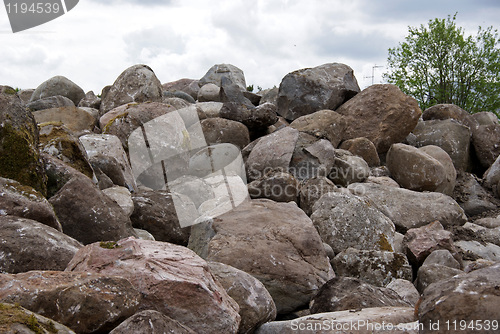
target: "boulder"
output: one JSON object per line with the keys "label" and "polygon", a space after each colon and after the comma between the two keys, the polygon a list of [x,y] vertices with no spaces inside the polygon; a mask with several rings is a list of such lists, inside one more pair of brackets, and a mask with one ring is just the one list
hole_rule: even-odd
{"label": "boulder", "polygon": [[208,83],[202,86],[201,86],[198,92],[197,97],[197,101],[202,102],[220,102],[220,87],[213,83]]}
{"label": "boulder", "polygon": [[211,67],[207,72],[199,81],[199,86],[201,87],[209,83],[217,85],[218,87],[222,87],[221,81],[225,78],[229,79],[235,84],[236,84],[241,91],[246,91],[246,84],[244,74],[242,70],[235,66],[231,64],[218,64]]}
{"label": "boulder", "polygon": [[470,116],[471,123],[473,123],[473,125],[494,125],[499,123],[499,119],[495,113],[491,112],[478,112],[471,115]]}
{"label": "boulder", "polygon": [[230,143],[242,149],[250,143],[250,137],[248,129],[246,126],[239,122],[221,118],[208,118],[200,122],[207,145],[210,145],[221,143]]}
{"label": "boulder", "polygon": [[[134,211],[130,218],[134,227],[146,230],[152,234],[157,241],[168,242],[181,245],[187,245],[190,234],[190,227],[181,228],[174,203],[173,196],[179,196],[166,191],[158,190],[156,191],[141,191],[132,194],[132,198],[134,206]],[[180,214],[196,215],[197,211],[194,203],[186,201],[186,211]]]}
{"label": "boulder", "polygon": [[440,192],[450,196],[452,196],[456,183],[457,173],[452,160],[446,151],[437,146],[429,145],[419,148],[420,151],[425,153],[432,157],[441,163],[444,168],[445,172],[445,179],[440,186],[436,188],[436,192]]}
{"label": "boulder", "polygon": [[286,172],[288,169],[299,135],[299,131],[295,129],[287,127],[261,138],[251,151],[246,162],[246,168],[249,181],[255,180],[265,175],[267,171],[275,168],[279,168]]}
{"label": "boulder", "polygon": [[[113,110],[102,116],[100,120],[100,125],[104,134],[109,134],[117,136],[121,141],[125,151],[128,151],[128,140],[134,130],[147,123],[171,112],[188,106],[188,103],[180,99],[174,99],[173,103],[162,103],[156,102],[124,105]],[[165,131],[165,128],[152,129],[151,127],[150,131],[155,133],[148,133],[149,136],[160,136],[160,131]],[[156,121],[158,124],[159,120]]]}
{"label": "boulder", "polygon": [[333,164],[328,174],[328,178],[336,184],[346,188],[350,184],[363,182],[370,176],[370,168],[364,159],[358,156],[354,155],[350,152],[342,149],[335,150]]}
{"label": "boulder", "polygon": [[391,289],[398,294],[401,298],[412,306],[415,306],[420,298],[420,294],[410,280],[401,279],[397,279],[390,282],[385,288]]}
{"label": "boulder", "polygon": [[193,99],[196,99],[199,89],[198,80],[192,79],[184,78],[175,81],[162,84],[163,91],[172,92],[177,92],[181,91],[186,93],[190,95]]}
{"label": "boulder", "polygon": [[85,175],[70,166],[62,161],[48,154],[42,153],[41,158],[44,164],[45,168],[45,172],[47,176],[47,198],[49,199],[53,196],[71,179],[80,177],[87,178]]}
{"label": "boulder", "polygon": [[134,203],[130,191],[126,188],[118,186],[114,186],[103,190],[103,193],[110,198],[119,205],[122,209],[126,216],[130,217],[134,211]]}
{"label": "boulder", "polygon": [[433,251],[432,252],[432,253],[427,256],[423,263],[423,265],[428,265],[437,264],[445,266],[456,269],[461,269],[461,265],[453,256],[449,250],[445,249],[437,249]]}
{"label": "boulder", "polygon": [[61,323],[69,327],[78,333],[84,333],[107,332],[136,312],[140,304],[141,298],[140,292],[134,288],[130,282],[124,278],[100,275],[94,273],[51,271],[33,271],[14,275],[6,275],[0,274],[0,300],[8,303],[17,304],[25,308]]}
{"label": "boulder", "polygon": [[417,276],[415,281],[415,285],[417,289],[421,294],[424,293],[426,288],[433,283],[435,283],[460,274],[464,271],[454,268],[453,268],[439,264],[423,264],[418,270]]}
{"label": "boulder", "polygon": [[151,68],[145,65],[135,65],[123,71],[120,75],[109,89],[109,90],[106,94],[102,94],[102,99],[100,109],[103,114],[115,108],[128,103],[135,102],[139,103],[148,101],[157,102],[162,101],[162,87],[160,82]]}
{"label": "boulder", "polygon": [[262,283],[252,276],[240,270],[226,264],[215,262],[209,262],[208,264],[211,272],[217,280],[224,288],[230,297],[238,303],[240,311],[241,321],[238,333],[252,333],[261,325],[267,322],[272,321],[276,318],[276,307],[271,296]]}
{"label": "boulder", "polygon": [[2,232],[0,236],[0,272],[16,274],[14,273],[26,272],[32,270],[63,270],[77,251],[82,245],[72,238],[48,226],[32,220],[13,216],[0,216],[0,228]]}
{"label": "boulder", "polygon": [[410,307],[411,305],[405,301],[394,291],[387,288],[374,286],[359,279],[348,277],[336,277],[324,284],[318,292],[312,299],[310,305],[310,310],[311,314],[319,313],[334,312],[346,310],[359,310],[367,308],[382,307]]}
{"label": "boulder", "polygon": [[457,180],[452,196],[463,209],[468,216],[475,216],[496,209],[500,203],[498,200],[480,184],[480,180],[473,174],[465,172],[459,172]]}
{"label": "boulder", "polygon": [[75,136],[79,136],[83,134],[91,133],[94,129],[96,125],[96,119],[85,110],[72,106],[67,107],[62,107],[50,109],[35,111],[33,114],[37,123],[38,124],[49,123],[59,125],[63,125],[72,132]]}
{"label": "boulder", "polygon": [[86,93],[84,98],[78,103],[78,107],[85,108],[90,108],[98,110],[100,109],[101,99],[101,98],[96,96],[93,91],[90,91]]}
{"label": "boulder", "polygon": [[35,90],[36,89],[22,89],[17,91],[17,94],[21,100],[23,105],[26,105],[30,100],[32,95]]}
{"label": "boulder", "polygon": [[[278,333],[283,334],[309,333],[322,334],[343,333],[361,334],[388,333],[388,328],[391,328],[390,333],[397,334],[417,334],[419,330],[411,330],[418,327],[418,324],[412,324],[415,320],[414,311],[413,307],[376,307],[359,310],[349,310],[325,313],[314,314],[305,316],[291,320],[272,322],[262,325],[254,334],[274,334]],[[407,332],[406,328],[412,329]]]}
{"label": "boulder", "polygon": [[80,87],[70,80],[63,76],[55,76],[39,85],[32,94],[30,102],[49,97],[61,95],[69,99],[76,105],[85,97],[85,92]]}
{"label": "boulder", "polygon": [[427,153],[412,146],[401,144],[392,145],[387,154],[387,166],[393,178],[403,187],[410,190],[437,192],[438,188],[443,191],[452,180],[448,181],[448,174],[446,169],[440,161]]}
{"label": "boulder", "polygon": [[443,149],[451,158],[456,169],[464,171],[469,168],[470,153],[471,131],[469,127],[453,119],[447,119],[443,120],[430,120],[418,123],[412,133],[416,136],[416,146],[419,147],[430,145],[434,145]]}
{"label": "boulder", "polygon": [[249,194],[251,198],[267,198],[277,202],[288,202],[293,201],[298,203],[299,187],[299,183],[295,177],[291,174],[279,171],[270,171],[260,179],[252,182],[248,186]]}
{"label": "boulder", "polygon": [[135,180],[128,158],[118,137],[113,135],[99,134],[90,134],[79,137],[79,139],[85,149],[86,153],[95,166],[96,166],[112,180],[116,185],[125,187],[136,192],[137,186]]}
{"label": "boulder", "polygon": [[40,142],[39,147],[41,152],[49,154],[55,157],[79,171],[88,177],[93,179],[94,172],[91,166],[84,147],[78,138],[79,137],[74,136],[70,130],[63,125],[51,123],[44,123],[39,124]]}
{"label": "boulder", "polygon": [[118,326],[112,330],[109,334],[128,334],[132,333],[137,334],[163,334],[167,333],[184,334],[194,334],[196,333],[179,322],[157,311],[151,310],[147,310],[135,314],[124,321]]}
{"label": "boulder", "polygon": [[391,220],[384,215],[367,201],[350,193],[331,192],[324,195],[315,203],[311,217],[312,221],[323,241],[332,247],[334,253],[339,253],[351,247],[362,250],[380,250],[393,251],[393,244],[395,227]]}
{"label": "boulder", "polygon": [[373,85],[367,88],[350,100],[345,103],[336,111],[343,116],[347,123],[347,127],[344,133],[344,140],[361,137],[365,137],[374,143],[378,153],[384,153],[388,151],[392,144],[403,141],[415,127],[421,114],[421,111],[416,100],[404,94],[394,85],[385,84],[383,85]]}
{"label": "boulder", "polygon": [[34,118],[31,112],[25,110],[20,99],[13,88],[6,86],[0,86],[0,177],[16,180],[22,184],[32,187],[44,195],[46,194],[46,176],[44,172],[38,149],[39,138],[38,129]]}
{"label": "boulder", "polygon": [[500,246],[492,243],[488,242],[473,240],[458,240],[453,243],[456,248],[465,261],[475,261],[481,259],[496,262],[500,262]]}
{"label": "boulder", "polygon": [[278,114],[289,120],[294,120],[301,116],[307,115],[323,109],[327,109],[334,110],[361,91],[360,90],[352,69],[346,65],[338,63],[329,63],[317,67],[298,70],[290,73],[285,76],[280,84],[277,102],[278,110]]}
{"label": "boulder", "polygon": [[279,92],[279,88],[275,86],[274,88],[267,89],[257,92],[261,95],[260,104],[269,103],[271,103],[277,106],[277,101]]}
{"label": "boulder", "polygon": [[256,199],[244,203],[234,209],[216,218],[211,222],[204,223],[193,226],[189,247],[208,260],[225,263],[248,273],[260,280],[272,296],[277,308],[277,313],[288,313],[309,303],[310,299],[315,293],[319,287],[334,276],[321,240],[309,218],[297,206],[294,202],[284,203],[278,203],[265,199]]}
{"label": "boulder", "polygon": [[397,230],[403,233],[409,229],[420,227],[438,221],[445,227],[456,225],[464,225],[467,219],[463,210],[450,196],[439,193],[428,192],[422,193],[400,188],[393,187],[370,183],[353,184],[348,187],[352,192],[369,200],[372,204],[392,221],[395,225]]}
{"label": "boulder", "polygon": [[[466,274],[457,275],[430,285],[425,291],[418,309],[418,315],[420,323],[424,324],[424,328],[420,333],[441,333],[458,332],[462,323],[468,324],[472,323],[475,329],[480,330],[476,325],[481,321],[482,329],[492,333],[497,330],[492,330],[492,321],[498,319],[498,312],[496,307],[500,302],[500,296],[498,292],[498,287],[500,284],[500,276],[497,274],[500,269],[500,264],[496,263],[495,265]],[[438,321],[442,322],[439,330],[434,330],[428,327],[430,323],[435,323]],[[490,329],[483,327],[489,324]],[[445,324],[450,324],[449,329]],[[456,329],[453,324],[457,325]]]}
{"label": "boulder", "polygon": [[270,103],[262,104],[256,107],[250,106],[249,107],[245,106],[244,107],[229,103],[225,103],[223,108],[220,111],[220,117],[240,122],[247,126],[252,131],[258,131],[262,132],[266,130],[267,127],[277,123],[278,118],[275,105]]}
{"label": "boulder", "polygon": [[500,155],[484,174],[483,177],[484,182],[484,186],[490,189],[500,198],[500,190],[498,186],[500,182]]}
{"label": "boulder", "polygon": [[438,249],[445,249],[451,252],[457,260],[461,258],[458,255],[452,239],[452,233],[444,229],[440,222],[436,221],[428,225],[417,228],[409,229],[405,235],[403,243],[409,261],[417,267],[423,264],[424,260],[434,251]]}
{"label": "boulder", "polygon": [[14,305],[5,303],[0,303],[0,319],[3,319],[0,323],[0,332],[9,334],[13,333],[34,334],[49,334],[48,329],[59,334],[75,334],[75,332],[63,325],[50,319],[30,311],[18,305]]}
{"label": "boulder", "polygon": [[455,120],[462,124],[467,125],[470,123],[469,117],[471,116],[468,112],[456,105],[452,104],[438,104],[432,106],[425,110],[422,114],[422,118],[424,121],[433,120]]}
{"label": "boulder", "polygon": [[321,110],[296,118],[290,125],[291,127],[314,136],[320,139],[326,139],[330,141],[335,149],[337,148],[341,141],[343,136],[343,133],[346,127],[346,122],[342,116],[334,111],[330,110]]}
{"label": "boulder", "polygon": [[288,171],[297,178],[300,182],[316,176],[325,176],[333,166],[336,155],[334,147],[328,140],[322,139],[318,140],[316,137],[300,131],[289,166]]}
{"label": "boulder", "polygon": [[319,176],[308,179],[301,184],[299,198],[300,207],[309,217],[313,212],[313,207],[316,202],[326,193],[335,191],[338,188],[329,179],[323,176]]}
{"label": "boulder", "polygon": [[240,322],[239,309],[237,304],[216,281],[210,272],[207,263],[187,248],[164,242],[150,241],[131,238],[127,238],[115,243],[95,243],[82,248],[68,265],[66,270],[77,272],[82,271],[121,276],[129,280],[135,288],[141,292],[143,298],[139,306],[140,310],[156,310],[188,327],[198,333],[236,333]]}
{"label": "boulder", "polygon": [[376,286],[381,287],[388,285],[392,281],[398,279],[412,280],[412,269],[405,255],[401,253],[396,253],[389,251],[372,251],[350,248],[338,254],[332,261],[332,265],[337,275],[342,276],[358,278],[366,282]]}
{"label": "boulder", "polygon": [[380,165],[380,159],[377,153],[375,145],[368,139],[363,137],[358,138],[350,139],[343,142],[339,148],[345,150],[350,151],[354,155],[358,156],[362,158],[366,161],[369,167],[375,167]]}
{"label": "boulder", "polygon": [[0,177],[0,216],[11,215],[34,220],[51,227],[62,232],[62,228],[52,206],[43,195],[29,186],[25,186],[14,180],[6,179]]}
{"label": "boulder", "polygon": [[500,145],[497,144],[500,142],[500,124],[496,123],[498,124],[492,125],[480,125],[476,127],[472,130],[472,141],[475,151],[476,155],[479,160],[480,164],[486,169],[490,167],[495,161],[498,157],[500,153]]}
{"label": "boulder", "polygon": [[57,108],[62,107],[74,107],[75,105],[73,101],[63,96],[57,95],[59,96],[54,96],[48,97],[30,102],[25,105],[32,112],[40,110]]}
{"label": "boulder", "polygon": [[100,241],[118,240],[130,236],[136,236],[130,220],[125,214],[119,205],[107,196],[93,184],[91,180],[85,177],[75,177],[68,181],[49,201],[53,206],[57,215],[60,220],[63,230],[66,234],[85,244]]}

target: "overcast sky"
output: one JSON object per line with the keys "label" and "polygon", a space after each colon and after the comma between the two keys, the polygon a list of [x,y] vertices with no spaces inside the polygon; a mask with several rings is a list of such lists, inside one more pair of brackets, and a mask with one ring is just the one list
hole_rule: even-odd
{"label": "overcast sky", "polygon": [[[247,84],[267,88],[280,84],[282,78],[291,71],[332,62],[345,63],[353,68],[360,87],[364,88],[371,84],[372,66],[386,64],[388,48],[397,46],[407,34],[409,26],[419,26],[436,17],[445,18],[458,12],[457,22],[467,33],[474,34],[479,26],[500,28],[500,0],[490,0],[266,0],[80,0],[79,4],[65,15],[45,24],[26,31],[12,34],[5,8],[0,8],[0,84],[23,88],[35,88],[44,81],[56,75],[63,75],[81,86],[84,90],[99,93],[104,86],[112,84],[120,73],[133,64],[147,64],[153,69],[162,83],[184,78],[200,79],[213,64],[230,63],[244,70]],[[379,84],[384,68],[375,68],[374,82]]]}

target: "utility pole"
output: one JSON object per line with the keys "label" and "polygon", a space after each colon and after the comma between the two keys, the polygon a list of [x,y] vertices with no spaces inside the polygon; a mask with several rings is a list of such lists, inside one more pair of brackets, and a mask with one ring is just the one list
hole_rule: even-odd
{"label": "utility pole", "polygon": [[381,68],[385,66],[378,65],[374,64],[376,65],[372,66],[372,75],[370,76],[366,76],[364,77],[365,79],[370,78],[372,79],[372,81],[371,85],[375,84],[374,83],[374,72],[376,68]]}

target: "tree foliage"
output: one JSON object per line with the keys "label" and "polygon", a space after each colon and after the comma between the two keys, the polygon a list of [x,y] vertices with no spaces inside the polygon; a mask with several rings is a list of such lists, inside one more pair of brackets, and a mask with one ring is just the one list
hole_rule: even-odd
{"label": "tree foliage", "polygon": [[455,25],[456,14],[446,19],[436,19],[428,21],[428,26],[421,25],[419,28],[409,27],[409,33],[404,42],[395,48],[389,49],[388,64],[389,72],[384,74],[388,82],[395,84],[404,92],[417,100],[422,110],[436,104],[445,103],[455,104],[470,112],[489,111],[493,112],[500,117],[500,41],[497,30],[492,27],[485,29],[479,27],[476,36],[465,36],[463,29]]}

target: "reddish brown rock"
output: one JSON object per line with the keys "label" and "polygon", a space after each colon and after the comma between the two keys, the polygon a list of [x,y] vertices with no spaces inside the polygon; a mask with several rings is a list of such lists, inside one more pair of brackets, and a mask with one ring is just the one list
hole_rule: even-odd
{"label": "reddish brown rock", "polygon": [[342,139],[344,130],[345,130],[347,124],[343,117],[339,114],[331,110],[321,110],[311,114],[302,116],[294,120],[290,125],[291,127],[314,136],[320,139],[328,139],[336,149],[337,148]]}

